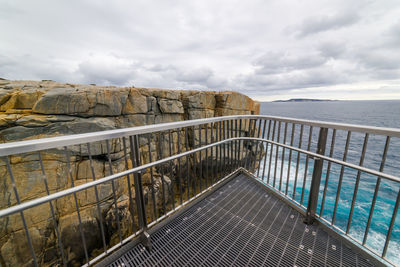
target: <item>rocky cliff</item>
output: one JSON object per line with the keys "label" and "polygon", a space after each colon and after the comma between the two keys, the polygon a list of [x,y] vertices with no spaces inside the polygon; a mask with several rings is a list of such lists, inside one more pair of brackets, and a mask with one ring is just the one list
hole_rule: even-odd
{"label": "rocky cliff", "polygon": [[[259,114],[259,104],[246,96],[235,92],[196,91],[192,90],[172,90],[69,84],[46,81],[18,81],[0,80],[0,142],[8,142],[113,129],[168,122],[238,114]],[[122,142],[118,139],[110,142],[111,158],[107,158],[106,145],[101,142],[92,145],[93,162],[88,161],[88,152],[82,146],[67,148],[70,154],[71,173],[68,173],[67,161],[62,149],[42,152],[44,167],[42,171],[36,154],[17,155],[10,157],[11,164],[20,196],[22,202],[47,194],[43,181],[43,171],[47,177],[49,192],[55,192],[93,180],[92,168],[97,179],[126,168],[122,151]],[[101,225],[104,229],[108,243],[115,244],[118,240],[116,232],[115,217],[120,219],[124,236],[132,233],[132,217],[127,214],[131,212],[127,198],[128,186],[119,182],[115,182],[116,198],[113,198],[111,183],[99,186],[99,199],[101,203],[101,219],[97,212],[95,192],[91,189],[76,195],[90,257],[99,253],[102,247],[102,241],[99,233]],[[60,253],[57,248],[57,240],[49,205],[43,205],[24,212],[37,256],[40,264],[46,266],[59,263]],[[20,214],[0,219],[0,265],[5,266],[27,266],[31,264],[30,255]],[[78,228],[78,223],[74,199],[72,195],[53,202],[54,210],[66,257],[68,263],[74,265],[82,263],[84,259]],[[4,161],[0,161],[0,209],[17,204],[17,202]],[[156,190],[156,203],[161,199],[161,183],[167,183],[167,187],[176,180],[176,169],[161,182],[160,170],[155,169],[152,190]],[[155,140],[141,140],[142,163],[149,162],[149,157],[158,158]],[[175,132],[163,141],[163,147],[172,146],[173,153],[177,153],[177,140],[182,138],[183,146],[190,147],[190,143],[185,144],[185,137]],[[151,183],[149,173],[145,173],[143,178],[146,185]],[[114,213],[112,208],[117,197],[118,214]]]}

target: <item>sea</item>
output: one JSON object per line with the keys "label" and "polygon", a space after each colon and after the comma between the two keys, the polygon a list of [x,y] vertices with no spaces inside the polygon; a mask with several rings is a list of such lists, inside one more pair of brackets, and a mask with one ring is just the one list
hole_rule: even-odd
{"label": "sea", "polygon": [[[260,114],[265,115],[351,124],[400,129],[400,100],[389,100],[385,101],[335,101],[313,102],[261,102]],[[323,191],[326,186],[326,196],[323,208],[322,217],[331,222],[334,213],[336,196],[340,177],[342,172],[343,181],[340,191],[335,220],[335,225],[346,232],[357,177],[359,174],[360,179],[349,235],[361,243],[364,237],[372,200],[377,180],[376,176],[358,172],[349,168],[341,169],[341,165],[324,163],[317,213],[321,213]],[[313,159],[307,159],[305,155],[292,154],[289,163],[289,150],[278,149],[278,159],[275,158],[276,150],[274,146],[271,154],[269,146],[266,156],[266,171],[261,167],[260,173],[266,183],[268,176],[275,177],[276,187],[280,186],[282,191],[287,189],[290,196],[295,195],[295,200],[299,202],[303,199],[303,205],[307,206],[308,196],[313,169]],[[400,184],[395,182],[382,179],[379,189],[376,203],[366,241],[366,246],[377,254],[381,254],[384,246],[385,240],[393,213],[397,195],[400,189]],[[387,137],[370,134],[368,138],[363,166],[375,170],[379,171]],[[286,129],[287,133],[286,144],[291,145],[291,132],[294,131],[293,145],[307,150],[310,133],[311,137],[310,150],[315,152],[318,138],[318,129],[303,128],[303,140],[299,140],[300,126],[289,124]],[[383,172],[400,177],[400,138],[392,137],[390,141]],[[386,257],[390,261],[396,265],[400,265],[400,210],[397,214]],[[355,164],[360,164],[362,150],[365,139],[365,134],[352,132],[346,161]],[[332,153],[333,157],[342,160],[348,132],[338,129],[336,136]],[[332,130],[329,130],[325,155],[330,154],[332,135]],[[281,125],[280,143],[284,141],[284,124]],[[269,161],[272,164],[269,173],[267,169]],[[328,168],[330,168],[328,179],[328,183],[326,183]],[[298,178],[295,177],[296,167],[298,171]],[[269,184],[274,185],[271,177]],[[277,131],[274,140],[278,138]],[[303,193],[303,184],[305,188]]]}

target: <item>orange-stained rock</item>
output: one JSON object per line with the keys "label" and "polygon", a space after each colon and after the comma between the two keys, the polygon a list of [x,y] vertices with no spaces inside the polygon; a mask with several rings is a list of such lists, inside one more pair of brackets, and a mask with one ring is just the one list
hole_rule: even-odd
{"label": "orange-stained rock", "polygon": [[[244,114],[259,114],[259,103],[240,93],[227,91],[222,92],[187,90],[171,90],[71,84],[48,81],[16,81],[0,80],[0,143],[11,142],[57,136],[133,127],[145,125],[211,117]],[[117,232],[116,217],[120,218],[123,238],[128,237],[137,225],[137,212],[132,209],[129,198],[130,192],[134,200],[134,180],[132,175],[108,183],[61,198],[52,202],[62,239],[68,264],[72,266],[84,264],[84,254],[80,247],[82,243],[76,210],[75,197],[79,208],[90,257],[94,257],[102,251],[102,241],[99,234],[102,220],[108,244],[115,244],[120,240]],[[122,138],[109,140],[110,154],[107,153],[107,143],[103,141],[89,144],[93,163],[90,162],[87,144],[68,146],[69,163],[63,147],[42,152],[43,165],[50,194],[78,185],[93,181],[92,166],[96,179],[131,168],[132,161],[125,162],[124,153],[130,153],[129,138],[126,138],[127,146],[125,152]],[[174,198],[171,194],[173,187],[180,181],[177,177],[179,162],[183,172],[189,171],[193,181],[200,179],[192,170],[195,163],[193,158],[182,158],[180,162],[176,160],[153,168],[153,180],[148,169],[143,174],[143,188],[149,220],[152,219],[154,208],[158,214],[163,214],[163,197],[170,207]],[[215,123],[214,128],[202,126],[194,131],[189,128],[187,141],[185,131],[171,131],[170,135],[166,133],[152,135],[149,144],[147,135],[140,136],[139,140],[142,164],[157,160],[160,156],[164,157],[178,153],[178,141],[181,145],[180,151],[192,148],[200,143],[215,141],[217,130]],[[60,264],[60,255],[57,246],[51,211],[48,203],[23,212],[30,232],[35,241],[33,245],[39,261],[43,267]],[[19,195],[22,202],[47,195],[44,179],[36,152],[10,156],[11,167]],[[26,245],[22,222],[18,213],[0,220],[0,265],[11,266],[28,266],[30,261],[30,251]],[[0,159],[0,209],[18,204],[4,160]],[[209,150],[195,156],[197,162],[208,159],[210,166],[218,164],[217,150]],[[183,181],[183,191],[189,186],[188,181]],[[118,206],[115,210],[114,189]],[[246,131],[246,127],[242,124],[242,131]],[[153,206],[153,192],[156,207]],[[159,156],[159,148],[163,154]]]}

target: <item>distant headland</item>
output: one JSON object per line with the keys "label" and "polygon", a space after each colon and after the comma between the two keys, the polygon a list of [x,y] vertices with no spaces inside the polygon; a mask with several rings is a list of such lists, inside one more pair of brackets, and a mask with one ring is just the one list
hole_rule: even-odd
{"label": "distant headland", "polygon": [[314,99],[298,98],[292,98],[294,99],[284,100],[276,100],[271,102],[320,102],[333,101],[337,101],[339,100],[323,99]]}

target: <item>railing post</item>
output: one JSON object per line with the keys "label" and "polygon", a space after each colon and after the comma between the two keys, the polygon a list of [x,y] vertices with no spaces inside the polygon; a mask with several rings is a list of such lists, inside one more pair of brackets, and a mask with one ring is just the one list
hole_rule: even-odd
{"label": "railing post", "polygon": [[[139,227],[141,229],[140,238],[143,245],[149,252],[152,246],[151,243],[150,236],[147,231],[147,220],[145,204],[143,190],[142,181],[142,177],[141,172],[134,173],[135,194],[135,198],[137,207]],[[138,135],[131,137],[130,143],[131,147],[131,158],[133,166],[134,167],[140,166],[140,157],[139,144]]]}
{"label": "railing post", "polygon": [[[318,202],[319,189],[321,180],[323,164],[323,160],[320,158],[314,158],[314,165],[312,178],[307,208],[306,215],[304,219],[304,223],[308,224],[312,224],[315,220],[315,216]],[[326,143],[327,141],[328,128],[320,128],[318,142],[317,149],[316,153],[323,155],[325,154]]]}

